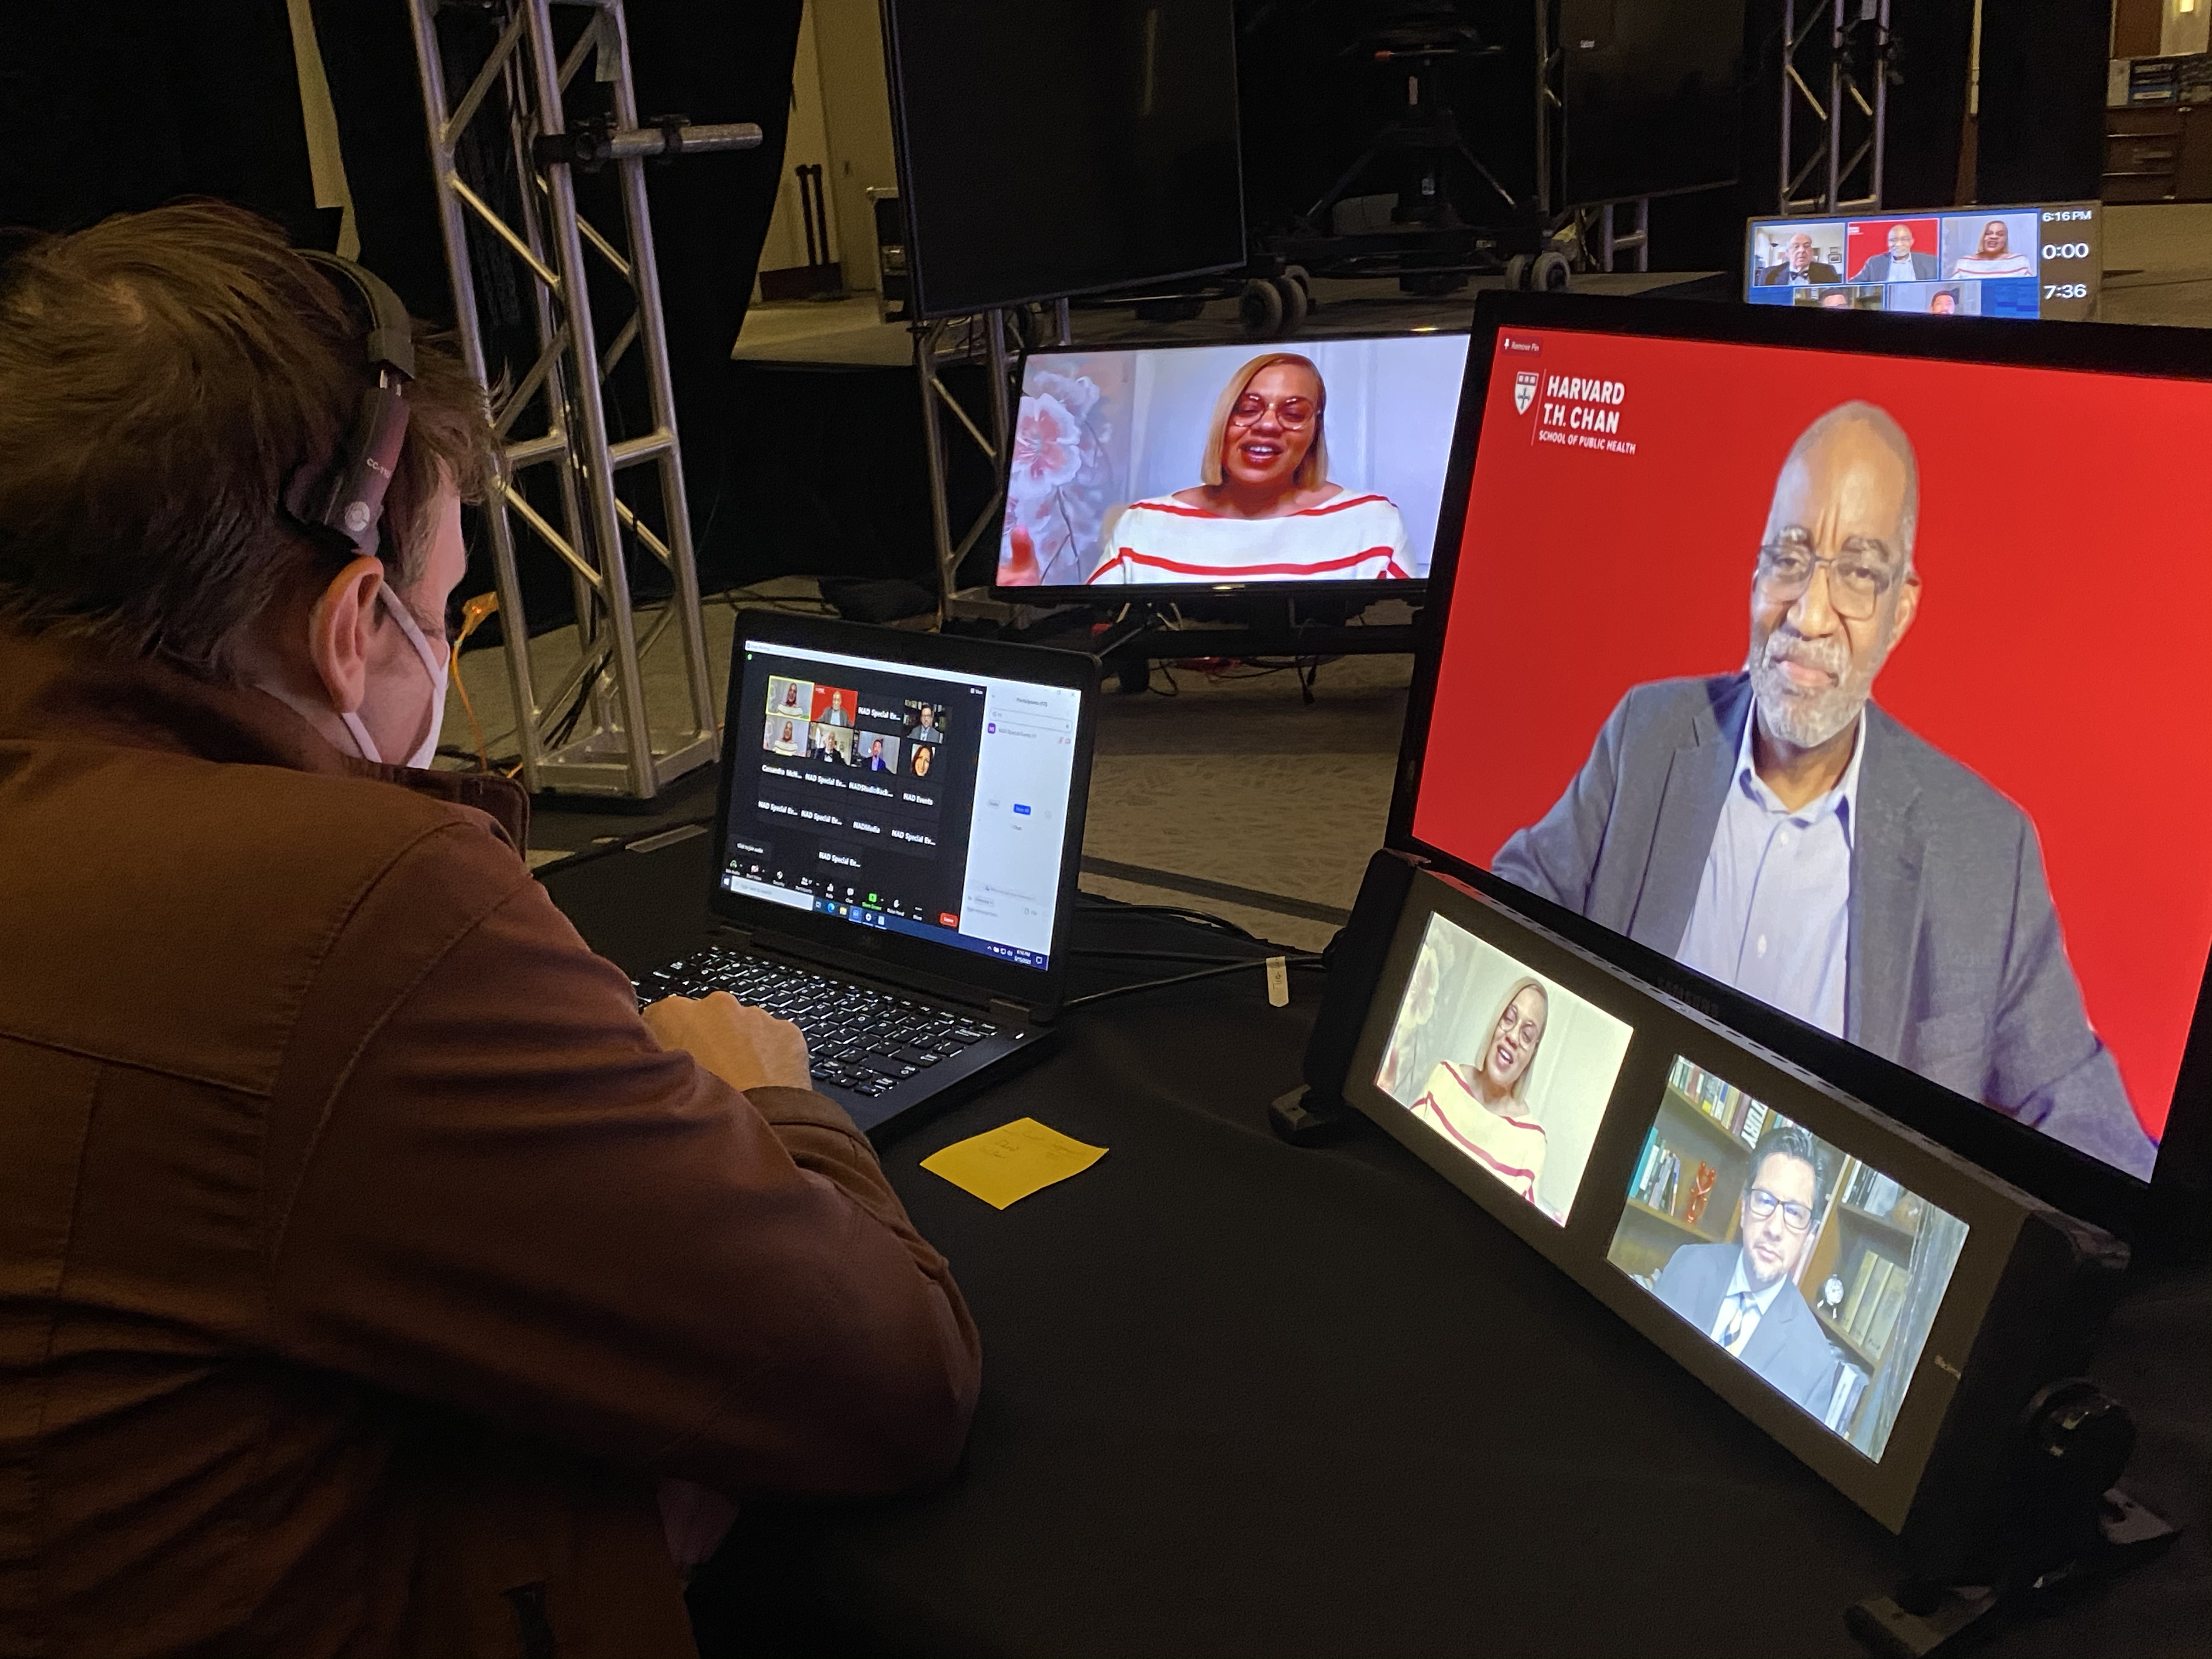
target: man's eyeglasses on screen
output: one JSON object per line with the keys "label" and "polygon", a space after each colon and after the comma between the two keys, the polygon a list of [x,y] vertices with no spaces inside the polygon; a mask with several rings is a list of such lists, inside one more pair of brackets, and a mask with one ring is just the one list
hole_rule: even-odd
{"label": "man's eyeglasses on screen", "polygon": [[1813,1217],[1811,1207],[1796,1200],[1782,1200],[1774,1194],[1764,1188],[1753,1187],[1746,1194],[1746,1207],[1750,1218],[1763,1221],[1771,1217],[1778,1206],[1781,1209],[1784,1226],[1790,1232],[1802,1234],[1809,1229]]}
{"label": "man's eyeglasses on screen", "polygon": [[1784,540],[1761,548],[1755,580],[1763,596],[1776,603],[1793,603],[1809,588],[1815,569],[1828,568],[1830,604],[1838,613],[1857,621],[1870,617],[1897,576],[1881,555],[1868,549],[1848,547],[1839,555],[1823,558],[1802,544]]}

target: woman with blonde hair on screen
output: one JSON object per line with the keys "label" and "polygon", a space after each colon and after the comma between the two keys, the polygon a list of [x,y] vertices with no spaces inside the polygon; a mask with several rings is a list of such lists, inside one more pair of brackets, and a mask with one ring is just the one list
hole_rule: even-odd
{"label": "woman with blonde hair on screen", "polygon": [[1545,1129],[1528,1116],[1526,1094],[1530,1071],[1548,1022],[1548,994],[1540,980],[1523,975],[1510,987],[1495,1018],[1486,1030],[1486,1047],[1477,1061],[1465,1066],[1443,1061],[1434,1067],[1422,1092],[1409,1109],[1455,1147],[1533,1204],[1547,1150]]}
{"label": "woman with blonde hair on screen", "polygon": [[1990,219],[1981,232],[1973,252],[1957,259],[1949,275],[1954,277],[1987,277],[2033,276],[2035,273],[2035,263],[2027,253],[2013,252],[2008,246],[2008,228],[2002,219]]}
{"label": "woman with blonde hair on screen", "polygon": [[1333,580],[1405,579],[1407,537],[1398,507],[1379,493],[1352,493],[1330,480],[1324,425],[1327,391],[1317,367],[1303,355],[1273,351],[1246,362],[1224,385],[1208,427],[1197,486],[1135,501],[1108,514],[1101,536],[1102,559],[1087,580],[1092,584],[1315,579]]}

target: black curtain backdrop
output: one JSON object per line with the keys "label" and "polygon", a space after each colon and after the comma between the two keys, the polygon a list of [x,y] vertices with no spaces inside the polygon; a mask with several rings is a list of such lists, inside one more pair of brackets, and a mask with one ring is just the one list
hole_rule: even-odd
{"label": "black curtain backdrop", "polygon": [[0,39],[0,108],[7,111],[8,137],[0,145],[0,223],[64,232],[85,227],[116,212],[145,210],[183,196],[213,196],[251,208],[283,224],[296,240],[328,246],[336,228],[317,214],[297,92],[295,64],[283,0],[199,0],[189,6],[145,0],[112,0],[102,5],[41,3],[7,7]]}
{"label": "black curtain backdrop", "polygon": [[[1900,209],[1956,205],[1972,46],[1973,0],[1914,0],[1912,4],[1893,7],[1898,43],[1888,112],[1884,197],[1886,206]],[[2014,0],[1984,7],[1986,34],[1989,17],[2014,3]],[[2098,100],[2102,97],[2102,47],[2097,49]],[[1989,81],[1985,69],[1983,84],[1986,100]]]}
{"label": "black curtain backdrop", "polygon": [[766,139],[758,150],[691,157],[653,172],[651,190],[661,284],[696,546],[702,582],[712,588],[756,574],[741,537],[732,534],[732,449],[744,430],[739,382],[729,355],[742,325],[782,173],[802,0],[747,0],[735,5],[703,0],[647,0],[628,9],[633,67],[642,114],[681,112],[702,122],[752,120],[762,125]]}
{"label": "black curtain backdrop", "polygon": [[2106,0],[2006,0],[1984,8],[1977,163],[1978,199],[1993,204],[2095,198],[2100,193],[2103,164],[2106,71],[2110,14]]}

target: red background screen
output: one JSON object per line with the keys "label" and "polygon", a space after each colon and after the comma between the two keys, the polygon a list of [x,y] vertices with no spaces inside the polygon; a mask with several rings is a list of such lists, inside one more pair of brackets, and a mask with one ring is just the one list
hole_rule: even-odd
{"label": "red background screen", "polygon": [[1850,222],[1846,228],[1846,280],[1855,278],[1869,258],[1889,254],[1887,241],[1889,230],[1898,223],[1908,226],[1914,234],[1914,252],[1940,260],[1942,250],[1939,221],[1935,217],[1906,216]]}
{"label": "red background screen", "polygon": [[[2135,1109],[2154,1136],[2162,1129],[2212,939],[2212,737],[2200,629],[2212,613],[2212,563],[2194,495],[2212,414],[2212,387],[2190,382],[1557,331],[1502,331],[1489,390],[1413,830],[1421,842],[1484,866],[1511,832],[1542,817],[1586,760],[1601,726],[1627,689],[1654,678],[1736,672],[1747,653],[1751,573],[1779,465],[1798,433],[1835,404],[1864,398],[1896,416],[1919,453],[1922,506],[1914,558],[1923,584],[1918,619],[1877,677],[1875,701],[2018,804],[2036,823],[2067,948],[2093,1023],[2115,1055]],[[1589,434],[1588,403],[1546,398],[1540,388],[1555,374],[1619,383],[1616,433]],[[1515,409],[1516,372],[1540,375],[1526,414]]]}

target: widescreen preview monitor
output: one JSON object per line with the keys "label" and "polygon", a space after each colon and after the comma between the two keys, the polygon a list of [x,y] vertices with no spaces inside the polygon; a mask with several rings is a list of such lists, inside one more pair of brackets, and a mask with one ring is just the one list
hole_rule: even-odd
{"label": "widescreen preview monitor", "polygon": [[1986,1536],[2019,1441],[2022,1408],[2040,1387],[2087,1366],[2125,1250],[2103,1234],[2048,1207],[1449,877],[1414,874],[1341,1090],[1350,1102],[1878,1520],[1905,1537],[1917,1567],[1933,1573],[1962,1568]]}
{"label": "widescreen preview monitor", "polygon": [[2212,731],[2203,719],[2197,653],[2161,646],[2212,592],[2207,531],[2185,503],[2198,434],[2212,428],[2212,350],[2203,335],[2085,325],[2053,331],[1808,310],[1483,295],[1439,547],[1393,809],[1390,843],[1433,860],[2050,1199],[2106,1220],[2140,1201],[2154,1165],[2179,1194],[2202,1189],[2205,1082],[2198,1029],[2212,921]]}
{"label": "widescreen preview monitor", "polygon": [[716,915],[738,926],[778,933],[862,966],[873,961],[1047,1012],[1057,1002],[1077,877],[1089,766],[1095,665],[1080,653],[950,635],[917,635],[786,613],[746,611],[737,617],[720,822]]}
{"label": "widescreen preview monitor", "polygon": [[2102,272],[2100,204],[2093,201],[2025,206],[1896,212],[1861,217],[1753,219],[1746,226],[1745,296],[1753,303],[1901,312],[1945,317],[1971,316],[2080,320],[2094,318]]}
{"label": "widescreen preview monitor", "polygon": [[1006,505],[994,585],[1001,590],[1054,590],[1065,598],[1279,588],[1399,592],[1429,570],[1468,346],[1464,334],[1430,331],[1384,337],[1316,339],[1283,349],[1236,345],[1170,345],[1032,353],[1027,359],[1006,477]]}
{"label": "widescreen preview monitor", "polygon": [[932,319],[1230,269],[1245,263],[1233,5],[1226,0],[1097,0],[1088,5],[1039,7],[990,0],[885,0],[883,14],[913,313]]}

